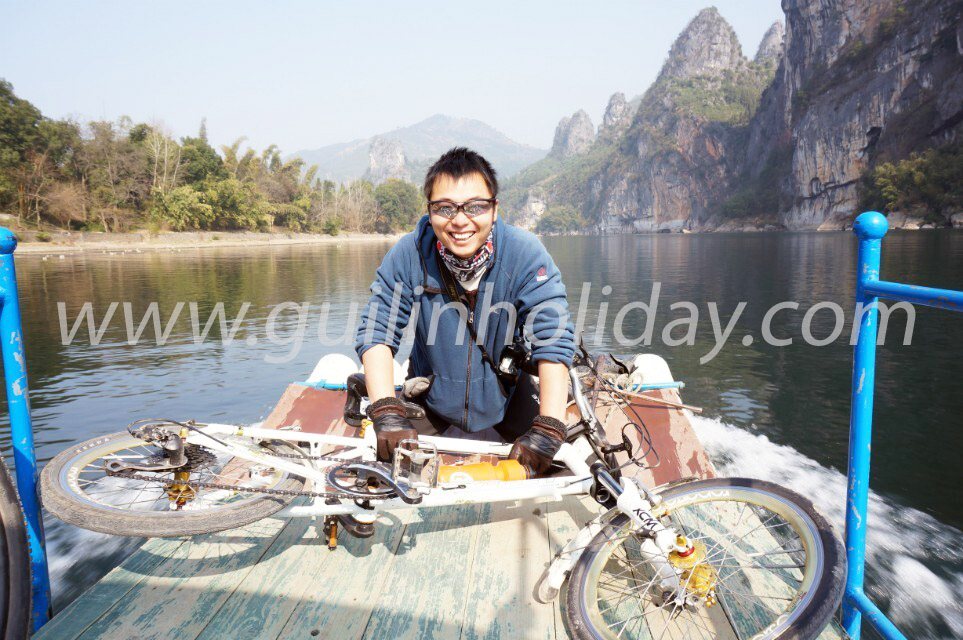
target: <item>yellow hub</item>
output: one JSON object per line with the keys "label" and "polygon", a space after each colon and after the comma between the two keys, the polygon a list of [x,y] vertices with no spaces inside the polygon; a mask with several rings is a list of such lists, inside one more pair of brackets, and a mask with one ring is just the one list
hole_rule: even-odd
{"label": "yellow hub", "polygon": [[711,607],[716,602],[715,595],[715,588],[718,578],[716,572],[706,560],[706,547],[701,541],[688,541],[685,536],[679,535],[676,544],[676,549],[669,553],[669,563],[681,572],[680,579],[687,593],[706,599],[706,605]]}
{"label": "yellow hub", "polygon": [[170,501],[174,503],[179,508],[183,506],[194,498],[196,494],[193,488],[186,484],[189,480],[190,475],[190,471],[179,471],[174,473],[174,483],[167,488],[167,494]]}

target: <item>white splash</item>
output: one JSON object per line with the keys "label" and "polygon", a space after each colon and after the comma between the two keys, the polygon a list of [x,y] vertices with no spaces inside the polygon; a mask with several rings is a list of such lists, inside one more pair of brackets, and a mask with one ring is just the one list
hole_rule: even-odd
{"label": "white splash", "polygon": [[[963,611],[959,604],[959,595],[963,582],[963,533],[923,512],[900,505],[871,491],[869,501],[867,556],[867,593],[909,637],[952,638],[963,629]],[[809,498],[843,536],[846,489],[846,475],[835,469],[824,467],[791,447],[771,442],[766,436],[752,433],[714,419],[688,414],[695,430],[720,476],[752,477],[771,481],[789,488]]]}

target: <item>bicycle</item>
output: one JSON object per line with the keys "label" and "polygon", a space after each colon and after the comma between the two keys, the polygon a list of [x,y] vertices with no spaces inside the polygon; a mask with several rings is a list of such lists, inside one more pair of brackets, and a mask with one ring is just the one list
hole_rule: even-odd
{"label": "bicycle", "polygon": [[[546,604],[556,599],[567,578],[566,616],[570,633],[580,639],[646,637],[815,638],[828,623],[841,601],[846,559],[838,535],[807,499],[767,481],[737,478],[682,481],[652,489],[622,474],[624,466],[643,464],[626,431],[633,427],[646,442],[644,424],[630,422],[623,430],[621,443],[609,443],[586,395],[582,380],[591,381],[593,390],[620,394],[583,349],[570,373],[574,401],[580,416],[555,459],[557,474],[529,479],[516,461],[506,460],[511,444],[423,436],[402,443],[390,466],[376,461],[376,435],[364,423],[357,437],[304,433],[295,428],[270,429],[166,420],[139,420],[122,432],[92,439],[60,453],[42,470],[43,503],[51,513],[71,524],[106,533],[147,537],[192,535],[234,528],[279,513],[295,517],[322,516],[333,548],[339,524],[352,535],[369,537],[378,514],[390,510],[588,495],[605,508],[559,552],[533,588],[537,600]],[[456,456],[497,456],[499,463],[462,464]],[[298,497],[311,499],[307,504],[291,504]]]}
{"label": "bicycle", "polygon": [[4,462],[0,458],[0,638],[7,640],[27,638],[31,620],[31,571],[25,519],[16,489]]}

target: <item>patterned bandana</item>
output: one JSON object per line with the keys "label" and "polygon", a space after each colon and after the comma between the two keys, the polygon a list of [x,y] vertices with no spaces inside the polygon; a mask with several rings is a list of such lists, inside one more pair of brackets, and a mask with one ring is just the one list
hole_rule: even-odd
{"label": "patterned bandana", "polygon": [[493,227],[486,241],[473,257],[467,258],[461,258],[453,254],[445,248],[440,240],[436,242],[436,247],[444,263],[457,279],[461,282],[468,282],[479,276],[490,264],[494,251],[493,237],[494,231]]}

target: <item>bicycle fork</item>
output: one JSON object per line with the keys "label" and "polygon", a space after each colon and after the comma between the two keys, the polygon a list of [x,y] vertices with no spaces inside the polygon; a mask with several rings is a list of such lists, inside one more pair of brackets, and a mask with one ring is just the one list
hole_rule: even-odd
{"label": "bicycle fork", "polygon": [[659,503],[660,499],[632,479],[623,477],[619,483],[608,473],[600,463],[595,463],[591,469],[600,490],[608,494],[608,501],[601,494],[596,499],[606,504],[614,503],[614,507],[586,524],[558,554],[542,575],[536,587],[535,598],[542,603],[550,603],[558,596],[559,590],[565,579],[578,562],[582,555],[591,545],[591,541],[620,513],[624,513],[632,523],[631,530],[639,536],[640,551],[649,561],[657,575],[652,584],[660,583],[662,593],[684,594],[679,573],[669,560],[670,554],[691,551],[686,543],[680,546],[680,541],[685,541],[674,530],[666,527],[651,513],[653,506]]}

